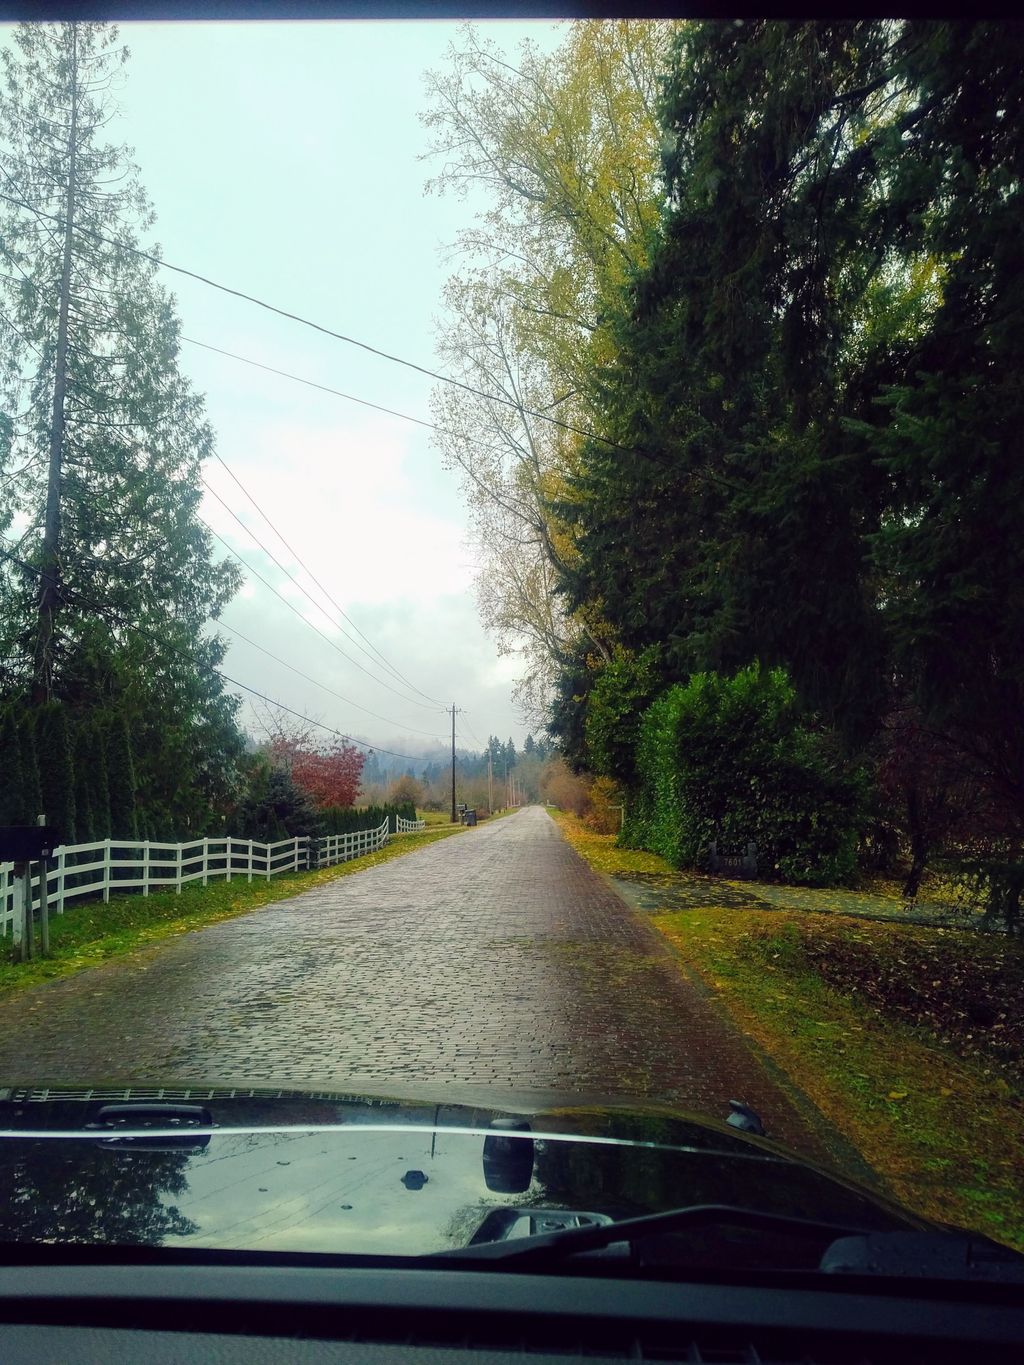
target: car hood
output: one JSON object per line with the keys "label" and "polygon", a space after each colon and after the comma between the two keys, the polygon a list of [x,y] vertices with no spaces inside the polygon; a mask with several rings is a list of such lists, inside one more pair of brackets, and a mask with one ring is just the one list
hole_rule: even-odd
{"label": "car hood", "polygon": [[928,1226],[867,1189],[818,1168],[765,1140],[660,1106],[574,1105],[518,1106],[518,1113],[429,1097],[420,1103],[369,1095],[184,1089],[173,1091],[1,1091],[0,1106],[0,1240],[9,1243],[79,1243],[256,1252],[417,1256],[466,1246],[482,1237],[517,1235],[543,1227],[546,1214],[618,1219],[693,1204],[741,1204],[772,1212],[887,1231]]}

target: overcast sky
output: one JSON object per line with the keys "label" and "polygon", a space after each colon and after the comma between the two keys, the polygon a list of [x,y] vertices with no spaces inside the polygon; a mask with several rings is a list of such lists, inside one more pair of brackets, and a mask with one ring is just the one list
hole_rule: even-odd
{"label": "overcast sky", "polygon": [[[423,365],[438,367],[433,349],[442,285],[452,267],[444,253],[475,210],[470,202],[424,194],[429,136],[417,117],[425,106],[424,71],[442,65],[459,29],[450,22],[328,24],[128,24],[120,31],[132,54],[111,135],[131,144],[158,217],[154,233],[166,259]],[[376,647],[432,701],[418,705],[362,673],[251,576],[223,620],[348,699],[343,702],[234,638],[224,671],[341,730],[402,752],[451,733],[440,703],[461,705],[460,746],[494,733],[520,741],[525,733],[511,699],[518,663],[501,657],[477,620],[465,512],[456,474],[443,468],[426,430],[186,344],[181,365],[206,398],[219,453],[315,575]],[[163,272],[177,299],[185,336],[426,419],[430,380],[192,281]],[[202,511],[211,526],[341,648],[379,675],[383,673],[291,584],[215,499],[207,494]],[[211,461],[206,480],[290,569],[298,567],[221,467]],[[552,48],[559,32],[549,23],[488,23],[489,34],[512,53],[525,35]]]}

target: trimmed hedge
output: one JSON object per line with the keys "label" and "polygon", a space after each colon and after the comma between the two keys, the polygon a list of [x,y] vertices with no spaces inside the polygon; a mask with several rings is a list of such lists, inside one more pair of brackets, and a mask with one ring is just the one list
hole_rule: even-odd
{"label": "trimmed hedge", "polygon": [[636,759],[637,781],[620,842],[661,854],[675,866],[706,867],[713,839],[724,853],[739,850],[750,840],[756,843],[759,869],[788,881],[820,885],[848,881],[855,875],[858,838],[866,794],[865,775],[843,763],[832,735],[810,727],[800,711],[794,690],[783,670],[766,670],[755,664],[729,678],[713,673],[696,674],[686,685],[673,686],[647,709],[641,722]]}
{"label": "trimmed hedge", "polygon": [[396,816],[412,821],[418,817],[413,802],[387,803],[359,808],[353,807],[327,807],[319,812],[322,822],[322,833],[331,835],[378,828],[387,816],[390,832],[396,833]]}

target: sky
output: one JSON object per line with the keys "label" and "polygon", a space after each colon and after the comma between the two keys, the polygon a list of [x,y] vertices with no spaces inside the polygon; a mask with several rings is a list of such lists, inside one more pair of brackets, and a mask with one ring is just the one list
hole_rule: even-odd
{"label": "sky", "polygon": [[[223,622],[331,689],[330,694],[226,631],[231,644],[223,671],[320,722],[384,748],[414,754],[451,736],[445,705],[458,704],[458,746],[482,749],[490,732],[521,742],[526,732],[511,696],[520,662],[500,655],[477,619],[466,511],[456,473],[445,469],[427,430],[200,348],[201,342],[427,420],[432,380],[166,270],[182,321],[182,368],[205,397],[220,456],[292,548],[285,548],[216,460],[204,472],[208,484],[320,602],[325,599],[295,561],[296,552],[372,646],[325,601],[328,616],[314,607],[209,492],[204,497],[202,517],[298,610],[293,611],[253,576],[224,613]],[[158,219],[151,234],[166,260],[429,368],[440,368],[433,350],[443,285],[454,265],[449,248],[483,203],[424,194],[425,182],[438,170],[419,116],[426,106],[424,72],[443,67],[458,24],[423,21],[406,23],[126,24],[120,32],[131,53],[109,137],[130,144]],[[487,32],[511,54],[526,35],[547,49],[558,45],[560,30],[549,22],[489,22]],[[372,656],[375,646],[417,690],[396,681]],[[251,728],[254,718],[247,701],[240,720]]]}

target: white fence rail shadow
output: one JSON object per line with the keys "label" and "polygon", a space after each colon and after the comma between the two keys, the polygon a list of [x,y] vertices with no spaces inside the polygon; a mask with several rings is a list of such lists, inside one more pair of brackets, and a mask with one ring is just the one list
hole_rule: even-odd
{"label": "white fence rail shadow", "polygon": [[408,820],[400,816],[396,816],[396,833],[404,833],[422,831],[426,825],[425,819]]}
{"label": "white fence rail shadow", "polygon": [[[387,819],[377,828],[312,840],[307,835],[269,843],[231,838],[205,838],[182,843],[109,839],[87,844],[58,846],[46,864],[45,879],[49,913],[62,914],[66,904],[84,899],[110,900],[111,893],[133,892],[145,895],[172,890],[179,893],[184,885],[199,880],[204,886],[213,878],[236,879],[270,878],[280,873],[332,866],[380,849],[390,840]],[[0,861],[0,936],[13,935],[15,943],[20,942],[24,916],[18,898],[21,882],[14,876],[14,863]],[[33,912],[40,906],[41,864],[31,863],[29,882]]]}

